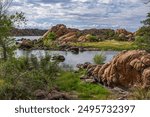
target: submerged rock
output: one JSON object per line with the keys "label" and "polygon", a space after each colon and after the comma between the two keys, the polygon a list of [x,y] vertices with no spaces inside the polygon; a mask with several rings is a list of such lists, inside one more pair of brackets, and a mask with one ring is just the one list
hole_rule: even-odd
{"label": "submerged rock", "polygon": [[62,61],[61,62],[65,61],[65,57],[61,55],[54,55],[52,58],[52,60]]}
{"label": "submerged rock", "polygon": [[19,45],[19,48],[22,49],[29,49],[33,47],[34,41],[32,41],[28,39],[22,39],[20,43],[19,42],[15,44]]}

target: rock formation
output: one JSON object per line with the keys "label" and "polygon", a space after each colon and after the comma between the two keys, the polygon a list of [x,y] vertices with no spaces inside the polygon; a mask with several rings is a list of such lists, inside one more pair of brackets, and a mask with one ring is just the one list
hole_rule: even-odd
{"label": "rock formation", "polygon": [[46,38],[47,36],[50,32],[54,32],[56,35],[56,42],[59,44],[65,44],[71,42],[86,42],[91,41],[87,38],[88,36],[89,35],[96,36],[96,38],[100,41],[114,39],[113,37],[117,34],[120,38],[125,38],[125,40],[133,40],[133,35],[134,37],[133,33],[129,32],[124,29],[117,29],[116,31],[111,29],[90,29],[80,30],[72,28],[68,28],[63,24],[56,24],[58,25],[54,26],[46,32],[43,36],[43,38]]}
{"label": "rock formation", "polygon": [[117,29],[116,31],[115,29],[115,33],[120,37],[118,38],[123,38],[121,39],[126,40],[130,41],[134,40],[134,33],[128,31],[124,29]]}
{"label": "rock formation", "polygon": [[133,50],[131,51],[124,51],[114,57],[112,61],[103,65],[98,65],[94,66],[90,64],[88,64],[84,65],[84,68],[86,68],[89,76],[101,83],[107,86],[111,87],[130,88],[135,86],[145,88],[150,87],[150,53],[144,52],[146,51]]}
{"label": "rock formation", "polygon": [[63,24],[56,24],[58,25],[54,26],[47,31],[43,36],[44,39],[48,34],[48,33],[53,32],[56,34],[57,38],[58,38],[67,34],[71,32],[77,32],[78,30],[79,29],[68,28]]}

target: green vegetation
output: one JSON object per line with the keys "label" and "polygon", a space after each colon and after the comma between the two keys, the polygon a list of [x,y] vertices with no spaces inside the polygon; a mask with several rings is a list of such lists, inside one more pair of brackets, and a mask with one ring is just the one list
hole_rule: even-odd
{"label": "green vegetation", "polygon": [[107,40],[107,41],[98,42],[94,42],[90,43],[92,42],[78,43],[72,43],[71,45],[80,47],[81,46],[87,48],[98,48],[100,50],[118,50],[119,51],[124,50],[128,50],[139,49],[136,47],[138,46],[133,43],[135,42],[120,41],[111,40]]}
{"label": "green vegetation", "polygon": [[52,87],[58,87],[59,90],[74,94],[79,98],[76,99],[107,99],[107,98],[109,94],[108,90],[97,84],[92,84],[83,82],[80,80],[80,76],[86,72],[84,71],[80,71],[79,73],[75,73],[72,71],[64,71],[60,69],[57,62],[50,62],[51,57],[49,56],[44,57],[46,58],[41,58],[40,60],[33,56],[29,57],[31,58],[26,57],[18,58],[13,58],[10,60],[4,61],[0,61],[0,99],[36,99],[35,93],[34,92],[39,89],[44,91],[49,92],[54,88]]}
{"label": "green vegetation", "polygon": [[58,87],[61,91],[71,92],[75,93],[78,97],[78,99],[107,99],[110,93],[109,92],[109,91],[102,86],[97,84],[86,83],[81,81],[80,78],[80,76],[84,73],[82,72],[78,73],[68,72],[63,72],[61,76],[60,75],[59,79],[56,79],[56,83]]}
{"label": "green vegetation", "polygon": [[98,40],[99,39],[95,36],[90,34],[88,36],[87,34],[87,39],[91,42],[97,42]]}
{"label": "green vegetation", "polygon": [[54,32],[50,32],[44,40],[44,46],[52,48],[57,48],[57,44],[54,43],[54,42],[56,38],[56,34]]}
{"label": "green vegetation", "polygon": [[150,51],[150,13],[148,13],[147,18],[147,19],[141,22],[145,25],[139,29],[136,33],[136,37],[135,44],[141,49],[145,50]]}
{"label": "green vegetation", "polygon": [[134,88],[132,92],[132,96],[131,97],[132,99],[141,100],[149,100],[150,98],[150,90],[149,89],[135,88]]}
{"label": "green vegetation", "polygon": [[50,57],[48,56],[39,60],[36,57],[32,56],[31,57],[31,58],[26,57],[15,59],[17,58],[12,58],[11,60],[3,61],[1,59],[0,64],[0,99],[35,99],[35,97],[34,92],[39,89],[47,91],[51,91],[50,90],[53,85],[53,82],[56,78],[57,77],[57,73],[59,73],[60,69],[58,66],[58,65],[55,61],[54,63],[50,62]]}
{"label": "green vegetation", "polygon": [[11,31],[14,27],[15,24],[19,24],[18,25],[22,22],[25,22],[26,21],[23,13],[19,13],[11,14],[7,12],[9,8],[12,1],[13,0],[1,0],[0,3],[0,49],[2,49],[2,55],[3,59],[7,60],[10,54],[12,54],[13,50],[14,50],[13,45],[14,47],[14,39],[10,38],[11,36]]}
{"label": "green vegetation", "polygon": [[47,36],[47,39],[53,41],[56,39],[56,34],[54,32],[50,32]]}
{"label": "green vegetation", "polygon": [[93,59],[94,63],[97,64],[103,64],[106,59],[105,55],[102,53],[100,54],[96,54]]}
{"label": "green vegetation", "polygon": [[136,36],[135,44],[140,48],[140,49],[149,51],[150,49],[150,37],[147,35],[143,35],[145,36]]}

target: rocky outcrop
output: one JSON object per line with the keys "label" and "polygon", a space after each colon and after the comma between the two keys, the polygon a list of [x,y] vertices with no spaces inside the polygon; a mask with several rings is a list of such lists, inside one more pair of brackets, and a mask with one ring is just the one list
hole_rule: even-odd
{"label": "rocky outcrop", "polygon": [[47,31],[43,36],[44,39],[50,32],[54,32],[55,33],[57,38],[61,38],[61,36],[63,36],[71,32],[77,32],[78,30],[79,29],[68,28],[63,24],[56,24],[58,25],[54,26]]}
{"label": "rocky outcrop", "polygon": [[72,28],[69,28],[63,24],[59,24],[55,26],[54,26],[47,31],[43,36],[43,39],[46,38],[49,33],[52,32],[56,34],[56,40],[55,40],[58,44],[62,45],[60,44],[66,44],[70,42],[88,42],[90,41],[88,37],[90,36],[88,35],[95,36],[97,39],[97,41],[109,40],[114,39],[113,37],[117,34],[118,37],[119,35],[119,38],[125,38],[125,40],[133,40],[133,33],[129,32],[124,29],[117,29],[116,31],[111,29],[90,29],[80,30]]}
{"label": "rocky outcrop", "polygon": [[60,44],[65,44],[69,42],[75,42],[77,40],[77,36],[76,32],[70,32],[58,38],[57,40],[59,43]]}
{"label": "rocky outcrop", "polygon": [[52,61],[53,60],[61,62],[64,62],[65,61],[65,57],[61,55],[55,55],[52,57]]}
{"label": "rocky outcrop", "polygon": [[91,76],[97,81],[107,86],[112,87],[130,88],[135,86],[145,88],[150,87],[150,54],[144,51],[134,50],[130,51],[124,51],[114,57],[112,61],[103,65],[98,65],[94,66],[90,64],[83,65],[85,69],[86,67],[88,75],[87,73],[87,75],[91,77]]}
{"label": "rocky outcrop", "polygon": [[134,33],[128,31],[124,29],[119,29],[115,30],[115,32],[119,37],[120,38],[123,40],[127,41],[131,41],[134,40]]}
{"label": "rocky outcrop", "polygon": [[20,49],[29,49],[33,47],[34,43],[35,42],[28,39],[21,39],[21,42],[20,43],[18,42],[15,43],[19,46]]}

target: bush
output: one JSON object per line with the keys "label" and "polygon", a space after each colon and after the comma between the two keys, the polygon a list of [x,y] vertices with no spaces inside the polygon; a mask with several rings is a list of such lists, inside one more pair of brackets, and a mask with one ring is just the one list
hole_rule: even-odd
{"label": "bush", "polygon": [[146,35],[142,36],[136,36],[135,40],[135,44],[139,47],[138,48],[143,50],[150,51],[150,36]]}
{"label": "bush", "polygon": [[50,40],[54,41],[56,38],[56,34],[54,32],[50,32],[47,36],[47,39]]}
{"label": "bush", "polygon": [[98,41],[97,37],[89,34],[88,36],[87,34],[87,39],[92,42],[94,42]]}
{"label": "bush", "polygon": [[53,81],[56,79],[57,75],[57,74],[60,70],[57,63],[53,62],[50,62],[50,57],[48,56],[45,57],[40,59],[40,60],[33,56],[31,56],[31,58],[26,57],[20,58],[12,58],[11,60],[4,62],[1,61],[0,64],[0,99],[36,99],[34,92],[39,89],[46,91],[49,91],[51,88],[53,84]]}
{"label": "bush", "polygon": [[57,46],[54,42],[56,39],[56,34],[53,32],[49,32],[47,36],[44,40],[43,42],[44,46],[48,47],[49,49],[49,47],[52,48],[57,48]]}
{"label": "bush", "polygon": [[106,58],[103,53],[99,54],[96,54],[93,59],[95,64],[103,64],[106,59]]}
{"label": "bush", "polygon": [[132,97],[130,97],[136,100],[149,100],[150,98],[150,90],[148,89],[139,88],[135,87],[137,88],[132,89]]}
{"label": "bush", "polygon": [[78,99],[98,99],[96,100],[103,99],[107,99],[107,98],[110,94],[110,92],[105,88],[103,86],[91,83],[82,82],[80,79],[80,76],[83,75],[84,71],[80,71],[79,73],[69,72],[63,72],[60,77],[56,80],[56,83],[59,89],[62,91],[68,92],[77,96]]}

